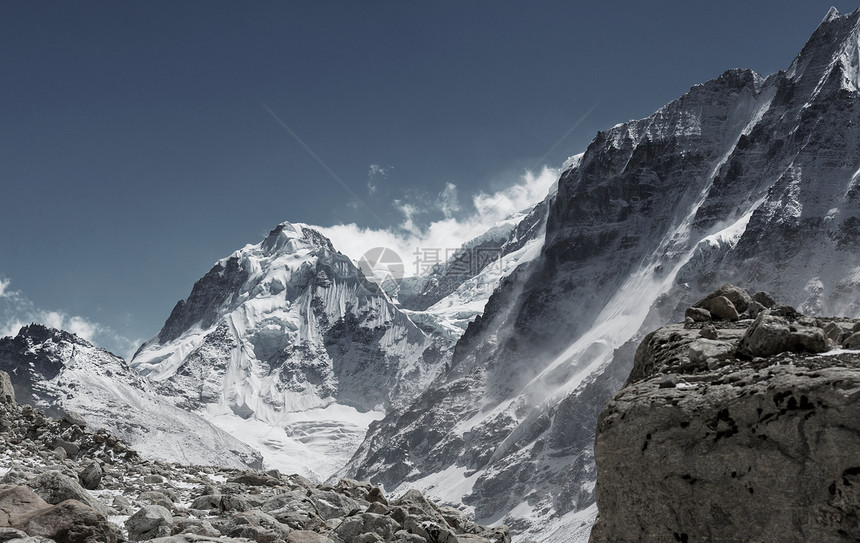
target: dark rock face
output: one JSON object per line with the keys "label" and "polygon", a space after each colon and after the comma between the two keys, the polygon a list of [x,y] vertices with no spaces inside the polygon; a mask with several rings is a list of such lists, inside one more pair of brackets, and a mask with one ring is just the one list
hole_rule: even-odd
{"label": "dark rock face", "polygon": [[219,310],[223,304],[229,301],[234,294],[245,282],[248,278],[248,272],[240,266],[238,258],[229,258],[225,264],[218,263],[202,278],[196,282],[188,298],[177,303],[157,337],[160,343],[164,343],[177,339],[182,333],[197,322],[201,322],[203,327],[208,327],[215,323],[219,316]]}
{"label": "dark rock face", "polygon": [[[590,505],[587,462],[591,449],[574,439],[558,449],[548,433],[558,426],[559,405],[569,397],[587,412],[599,410],[632,365],[632,356],[612,356],[630,340],[638,340],[654,327],[683,318],[684,309],[729,280],[752,292],[766,290],[808,314],[860,314],[860,200],[857,189],[860,160],[860,82],[853,64],[860,32],[860,12],[825,19],[788,71],[763,78],[748,70],[732,70],[691,90],[644,120],[627,122],[597,134],[578,164],[560,175],[557,196],[550,202],[542,257],[505,280],[456,346],[451,370],[411,407],[392,414],[372,429],[348,470],[392,485],[456,466],[480,473],[474,486],[482,491],[464,497],[481,518],[502,516],[511,526],[531,535],[529,524],[506,516],[518,502],[551,516]],[[748,293],[723,292],[714,314],[702,306],[689,315],[693,321],[745,318],[770,306],[767,296],[752,300]],[[700,337],[691,358],[702,364],[729,348],[723,341]],[[554,481],[576,479],[580,499],[559,503]],[[518,492],[521,483],[535,490],[526,501]],[[586,435],[596,427],[593,418],[581,428]],[[456,430],[427,432],[427,426]]]}
{"label": "dark rock face", "polygon": [[[689,541],[715,540],[792,542],[813,541],[854,541],[860,538],[860,496],[854,486],[860,475],[860,351],[822,355],[816,354],[838,344],[824,337],[824,328],[850,328],[859,320],[774,316],[780,305],[737,323],[713,321],[716,339],[701,339],[702,325],[695,323],[662,327],[646,337],[638,349],[633,370],[625,387],[612,398],[599,417],[595,450],[598,474],[596,493],[599,516],[591,537],[592,542],[632,542],[647,539]],[[697,357],[710,344],[723,346]],[[672,376],[675,384],[663,387],[666,376]]]}

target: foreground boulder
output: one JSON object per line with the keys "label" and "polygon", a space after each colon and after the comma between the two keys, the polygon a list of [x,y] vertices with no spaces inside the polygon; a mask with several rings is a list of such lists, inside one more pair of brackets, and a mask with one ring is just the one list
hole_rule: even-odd
{"label": "foreground boulder", "polygon": [[639,347],[628,383],[605,407],[599,419],[595,448],[598,477],[596,493],[599,516],[591,535],[592,543],[646,541],[760,541],[765,542],[860,541],[860,351],[820,352],[843,346],[857,324],[849,319],[810,319],[785,306],[773,305],[751,320],[710,322],[712,330],[695,321],[664,327],[648,335]]}
{"label": "foreground boulder", "polygon": [[40,536],[48,538],[60,543],[115,543],[117,539],[114,527],[110,524],[105,516],[88,506],[75,500],[67,500],[59,504],[38,510],[16,520],[14,526],[32,536]]}

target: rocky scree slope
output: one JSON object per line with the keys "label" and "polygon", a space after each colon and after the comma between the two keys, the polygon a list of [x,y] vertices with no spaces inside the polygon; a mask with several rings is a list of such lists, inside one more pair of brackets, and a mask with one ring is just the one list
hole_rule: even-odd
{"label": "rocky scree slope", "polygon": [[645,119],[624,123],[597,134],[578,163],[561,174],[556,197],[550,202],[544,246],[540,257],[506,278],[454,349],[453,368],[412,405],[391,413],[370,431],[345,473],[385,483],[390,488],[405,483],[451,496],[456,491],[480,519],[502,518],[517,532],[565,542],[582,509],[592,508],[595,477],[592,446],[598,412],[629,374],[636,343],[649,330],[678,318],[689,304],[724,282],[733,281],[753,290],[769,289],[779,298],[811,314],[860,314],[860,77],[856,63],[860,49],[860,10],[846,16],[831,11],[787,70],[764,78],[749,70],[732,70],[693,89]]}
{"label": "rocky scree slope", "polygon": [[15,543],[114,543],[118,541],[154,541],[162,543],[220,542],[295,543],[509,543],[507,528],[478,526],[457,509],[438,506],[413,490],[389,502],[379,488],[352,480],[343,480],[332,486],[319,486],[298,475],[286,476],[273,469],[267,472],[174,464],[143,460],[131,448],[103,429],[91,432],[79,416],[71,412],[58,421],[27,405],[18,406],[8,374],[0,371],[0,540]]}
{"label": "rocky scree slope", "polygon": [[596,493],[599,516],[591,535],[592,542],[729,540],[733,541],[844,542],[860,540],[860,319],[806,317],[789,306],[774,304],[768,294],[757,294],[754,301],[742,290],[726,286],[703,304],[724,307],[750,303],[756,319],[711,320],[694,310],[685,324],[668,325],[649,334],[637,349],[633,370],[624,388],[613,397],[600,415],[595,448],[598,475]]}
{"label": "rocky scree slope", "polygon": [[77,411],[90,426],[106,429],[134,447],[147,458],[190,463],[221,465],[225,467],[262,467],[262,459],[259,453],[196,415],[179,408],[159,396],[152,383],[130,368],[124,360],[70,333],[34,324],[22,328],[16,337],[0,338],[0,370],[9,374],[18,399],[58,418],[68,411]]}

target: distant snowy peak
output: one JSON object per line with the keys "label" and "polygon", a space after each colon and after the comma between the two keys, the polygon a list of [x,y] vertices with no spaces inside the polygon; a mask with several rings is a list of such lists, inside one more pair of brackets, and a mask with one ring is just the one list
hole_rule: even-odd
{"label": "distant snowy peak", "polygon": [[[350,259],[335,249],[329,240],[307,225],[281,223],[259,244],[247,246],[218,261],[205,276],[196,282],[189,297],[177,304],[159,335],[144,344],[131,363],[136,369],[160,382],[170,382],[192,408],[216,403],[230,408],[234,413],[273,422],[289,413],[339,402],[366,410],[405,402],[440,371],[436,355],[430,353],[433,342],[399,311],[383,291],[367,280]],[[195,389],[194,395],[180,392]]]}
{"label": "distant snowy peak", "polygon": [[35,324],[21,328],[17,336],[0,339],[0,369],[10,374],[19,402],[30,404],[56,417],[70,410],[80,413],[89,424],[109,430],[126,441],[146,457],[167,461],[179,461],[191,464],[209,464],[233,467],[260,466],[262,458],[257,452],[195,415],[186,412],[159,398],[148,381],[130,368],[124,360],[70,333]]}
{"label": "distant snowy peak", "polygon": [[860,8],[847,15],[841,15],[835,8],[831,9],[790,67],[786,75],[793,80],[799,83],[804,90],[815,89],[809,94],[813,97],[825,86],[856,92],[860,89]]}
{"label": "distant snowy peak", "polygon": [[[160,345],[176,340],[181,335],[194,327],[204,329],[213,326],[222,314],[242,304],[241,294],[248,295],[255,290],[258,295],[263,288],[270,291],[284,288],[291,280],[295,284],[297,275],[307,274],[314,260],[318,255],[333,261],[339,255],[329,240],[307,225],[284,222],[273,229],[263,241],[255,245],[249,245],[218,261],[206,275],[196,282],[190,296],[178,302],[156,339]],[[266,277],[262,270],[279,267],[285,272],[278,276],[270,277],[267,283],[260,282]],[[140,349],[142,350],[152,343],[152,339]],[[307,282],[311,278],[305,277],[302,282]],[[347,260],[344,256],[340,264]],[[134,359],[139,359],[137,352]]]}

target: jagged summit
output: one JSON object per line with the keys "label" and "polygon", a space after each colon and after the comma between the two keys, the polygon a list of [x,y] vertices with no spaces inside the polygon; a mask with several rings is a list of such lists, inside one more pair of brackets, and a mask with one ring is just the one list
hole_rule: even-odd
{"label": "jagged summit", "polygon": [[57,342],[63,341],[68,343],[81,345],[87,347],[94,347],[91,343],[80,337],[64,330],[54,328],[38,323],[32,323],[22,327],[14,338],[21,340],[28,339],[31,344],[39,344],[49,340]]}
{"label": "jagged summit", "polygon": [[826,87],[831,87],[835,90],[842,89],[857,92],[860,87],[860,8],[849,14],[841,15],[835,8],[831,8],[827,15],[815,31],[802,50],[792,63],[787,73],[788,77],[797,82],[805,89],[816,89],[811,93],[813,97]]}
{"label": "jagged summit", "polygon": [[824,18],[821,22],[822,24],[828,22],[832,21],[832,20],[841,16],[841,14],[835,6],[831,6]]}
{"label": "jagged summit", "polygon": [[302,250],[308,244],[314,247],[327,249],[332,252],[337,252],[330,240],[309,225],[298,223],[283,222],[272,230],[261,244],[261,248],[265,253],[270,255],[279,252],[295,253]]}

